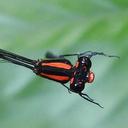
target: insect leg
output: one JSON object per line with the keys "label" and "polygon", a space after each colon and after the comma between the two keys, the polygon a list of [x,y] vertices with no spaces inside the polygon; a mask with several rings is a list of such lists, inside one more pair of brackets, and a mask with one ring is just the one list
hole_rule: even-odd
{"label": "insect leg", "polygon": [[119,56],[111,55],[106,54],[102,52],[97,52],[87,51],[85,52],[80,54],[80,57],[85,56],[89,57],[90,58],[93,56],[98,55],[107,56],[105,57],[110,57],[121,58]]}
{"label": "insect leg", "polygon": [[100,104],[89,99],[85,97],[81,94],[79,94],[81,97],[90,102],[97,105],[102,108],[103,108]]}
{"label": "insect leg", "polygon": [[71,89],[65,85],[66,84],[60,83],[66,88],[67,88],[69,93],[71,94]]}
{"label": "insect leg", "polygon": [[78,56],[80,54],[69,54],[59,55],[59,56],[52,54],[54,53],[48,52],[45,54],[46,59],[47,58],[63,58],[67,56]]}
{"label": "insect leg", "polygon": [[68,54],[60,55],[60,57],[73,56],[79,56],[81,54],[76,54],[78,53],[74,54]]}
{"label": "insect leg", "polygon": [[94,101],[93,99],[88,96],[88,95],[84,93],[79,93],[83,96],[86,96],[89,100]]}
{"label": "insect leg", "polygon": [[67,56],[78,56],[79,57],[86,56],[90,58],[93,56],[98,55],[107,56],[105,57],[110,57],[121,58],[119,56],[111,55],[106,54],[102,52],[98,52],[86,51],[87,52],[73,54],[65,54],[57,56],[50,52],[47,52],[45,56],[47,57],[45,58],[63,58]]}

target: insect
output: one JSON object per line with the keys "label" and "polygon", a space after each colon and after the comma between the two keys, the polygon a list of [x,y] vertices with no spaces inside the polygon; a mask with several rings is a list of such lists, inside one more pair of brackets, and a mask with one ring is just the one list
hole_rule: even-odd
{"label": "insect", "polygon": [[[102,106],[98,103],[96,102],[85,93],[81,92],[84,90],[86,82],[87,83],[92,83],[94,80],[95,75],[94,74],[90,69],[92,65],[91,58],[92,57],[98,55],[100,55],[108,57],[113,57],[120,58],[117,56],[109,55],[105,54],[102,52],[96,52],[88,51],[78,54],[69,54],[57,56],[49,52],[46,55],[46,59],[37,60],[33,60],[16,54],[12,53],[2,49],[0,49],[0,58],[9,62],[13,63],[17,65],[23,66],[30,69],[37,75],[54,81],[58,82],[66,88],[68,89],[69,93],[72,92],[79,94],[81,97],[88,101],[97,105],[102,108]],[[77,56],[77,60],[75,65],[72,65],[71,62],[65,58],[70,56]],[[67,83],[70,82],[70,87],[66,86],[65,84]]]}

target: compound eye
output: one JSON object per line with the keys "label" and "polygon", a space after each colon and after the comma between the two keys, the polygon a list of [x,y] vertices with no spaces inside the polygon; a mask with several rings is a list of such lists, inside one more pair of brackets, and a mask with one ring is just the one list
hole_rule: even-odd
{"label": "compound eye", "polygon": [[92,83],[94,81],[95,75],[94,73],[90,71],[88,75],[88,80],[87,81],[88,83]]}

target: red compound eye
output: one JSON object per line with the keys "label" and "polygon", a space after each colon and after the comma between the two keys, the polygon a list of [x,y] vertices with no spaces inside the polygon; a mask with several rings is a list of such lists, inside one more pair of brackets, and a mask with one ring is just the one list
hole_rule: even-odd
{"label": "red compound eye", "polygon": [[91,83],[93,82],[95,77],[94,73],[90,71],[88,75],[88,81],[86,82]]}

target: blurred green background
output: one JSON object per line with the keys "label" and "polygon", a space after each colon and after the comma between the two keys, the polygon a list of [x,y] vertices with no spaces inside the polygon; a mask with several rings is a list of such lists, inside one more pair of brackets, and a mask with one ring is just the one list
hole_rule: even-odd
{"label": "blurred green background", "polygon": [[[45,79],[39,77],[35,75],[29,70],[23,67],[17,66],[7,63],[0,63],[0,128],[76,128],[127,128],[128,124],[128,73],[127,69],[128,65],[128,0],[52,0],[0,0],[0,48],[8,50],[33,59],[44,58],[45,51],[52,51],[57,54],[61,54],[81,52],[89,50],[96,51],[101,51],[110,54],[119,55],[121,59],[109,58],[99,56],[92,58],[93,65],[92,69],[95,73],[96,77],[94,83],[90,85],[88,83],[84,92],[86,92],[99,103],[104,106],[104,110],[95,105],[85,101],[76,94],[69,94],[67,90],[58,83]],[[73,62],[77,59],[75,58],[71,58]]]}

